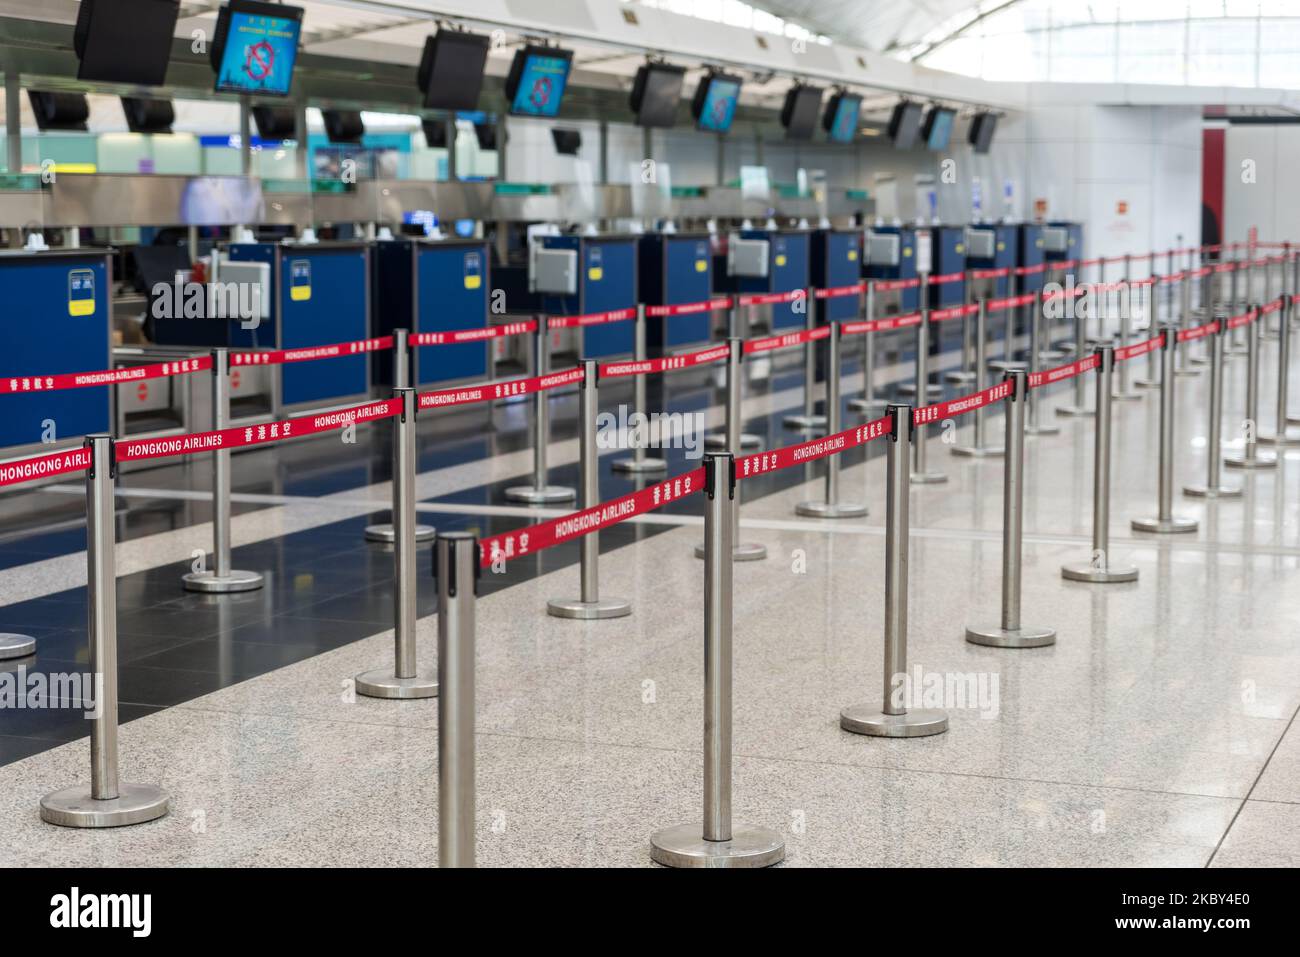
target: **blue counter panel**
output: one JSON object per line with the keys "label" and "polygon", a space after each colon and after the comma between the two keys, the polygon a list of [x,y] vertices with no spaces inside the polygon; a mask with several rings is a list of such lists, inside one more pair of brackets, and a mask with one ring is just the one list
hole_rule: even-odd
{"label": "blue counter panel", "polygon": [[0,376],[17,384],[19,394],[9,394],[10,381],[0,396],[0,447],[20,446],[108,431],[111,426],[109,385],[46,392],[36,387],[44,384],[38,375],[107,370],[111,364],[110,325],[110,276],[107,256],[102,253],[68,254],[57,252],[0,255],[0,324],[4,325],[0,338]]}
{"label": "blue counter panel", "polygon": [[[275,304],[279,348],[288,349],[362,340],[370,337],[368,299],[368,258],[365,246],[293,246],[260,243],[231,245],[228,252],[232,260],[272,262],[272,299]],[[327,402],[368,393],[367,353],[352,356],[281,365],[281,403],[286,406]]]}
{"label": "blue counter panel", "polygon": [[[570,248],[579,251],[578,296],[542,296],[543,311],[551,315],[584,315],[636,307],[637,299],[637,241],[631,237],[596,237],[556,236],[543,239],[547,248]],[[631,354],[634,346],[634,322],[629,320],[585,327],[582,331],[582,356],[592,358]]]}
{"label": "blue counter panel", "polygon": [[[643,302],[648,306],[690,304],[709,300],[712,295],[712,276],[713,260],[709,237],[705,235],[656,235],[642,236],[639,245],[639,284]],[[661,355],[672,349],[708,341],[711,329],[711,313],[665,317],[647,317],[647,345],[650,356]]]}
{"label": "blue counter panel", "polygon": [[[821,290],[856,285],[860,280],[860,234],[855,230],[817,230],[811,236],[811,285]],[[853,320],[860,313],[860,299],[856,296],[845,296],[817,301],[817,320],[820,325],[833,321]]]}
{"label": "blue counter panel", "polygon": [[[416,331],[429,332],[486,327],[490,290],[488,249],[486,243],[440,245],[416,243]],[[470,378],[485,378],[487,371],[487,343],[481,342],[422,347],[417,350],[416,381],[420,385]]]}

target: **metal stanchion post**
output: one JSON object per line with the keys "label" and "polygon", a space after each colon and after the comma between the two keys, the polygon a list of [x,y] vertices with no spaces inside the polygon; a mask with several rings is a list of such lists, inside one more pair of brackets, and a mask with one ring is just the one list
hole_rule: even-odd
{"label": "metal stanchion post", "polygon": [[[1259,320],[1258,317],[1246,324],[1247,334],[1246,344],[1247,364],[1246,394],[1244,431],[1245,435],[1242,455],[1225,456],[1224,464],[1231,468],[1250,470],[1273,468],[1277,466],[1277,457],[1274,453],[1258,451],[1259,392]],[[1284,361],[1279,368],[1280,375],[1279,386],[1283,391],[1287,387],[1286,375],[1287,365]],[[1281,327],[1281,348],[1285,350],[1289,334],[1285,317]],[[1285,430],[1285,404],[1283,400],[1281,421]]]}
{"label": "metal stanchion post", "polygon": [[[965,384],[974,381],[976,377],[972,324],[970,314],[965,312],[961,315],[962,337],[961,367],[945,374],[945,381],[956,384]],[[963,305],[970,305],[973,282],[969,271],[965,271],[963,278],[963,290],[962,301]]]}
{"label": "metal stanchion post", "polygon": [[118,781],[118,687],[114,485],[115,468],[112,438],[104,433],[86,437],[93,457],[87,479],[87,624],[90,672],[96,686],[90,737],[91,785],[78,785],[45,795],[40,802],[40,814],[43,821],[60,826],[94,828],[112,827],[143,823],[164,816],[168,810],[168,795],[158,786]]}
{"label": "metal stanchion post", "polygon": [[[549,439],[549,393],[540,389],[534,396],[534,424],[535,430],[533,484],[529,486],[516,486],[505,489],[505,496],[508,500],[521,502],[531,505],[543,505],[573,500],[576,494],[574,489],[562,486],[549,485],[547,460]],[[534,376],[543,376],[549,372],[549,331],[546,315],[539,315],[534,344]]]}
{"label": "metal stanchion post", "polygon": [[1223,405],[1223,371],[1225,331],[1225,324],[1221,321],[1217,330],[1211,337],[1210,352],[1211,359],[1210,390],[1208,409],[1209,419],[1207,433],[1207,479],[1205,484],[1184,486],[1184,494],[1190,497],[1216,499],[1241,497],[1242,491],[1241,486],[1226,486],[1221,483],[1222,446],[1221,433]]}
{"label": "metal stanchion post", "polygon": [[[942,472],[929,470],[927,466],[927,438],[928,424],[916,425],[912,440],[914,462],[909,479],[911,484],[936,484],[948,482],[948,476]],[[917,326],[916,365],[916,395],[926,396],[928,379],[929,329],[930,324],[928,307],[922,304],[921,319]]]}
{"label": "metal stanchion post", "polygon": [[1005,377],[1012,383],[1012,392],[1006,400],[1006,455],[1004,477],[1003,546],[1001,616],[999,624],[971,626],[966,629],[966,641],[979,645],[1008,648],[1030,648],[1051,645],[1057,641],[1055,629],[1023,625],[1021,619],[1023,494],[1025,399],[1028,389],[1026,372],[1022,370],[1009,370]]}
{"label": "metal stanchion post", "polygon": [[417,616],[417,583],[415,539],[412,532],[415,516],[415,481],[417,396],[413,388],[396,389],[394,395],[402,404],[402,414],[394,418],[393,526],[395,531],[394,548],[394,666],[376,669],[357,675],[353,682],[357,693],[369,697],[389,699],[416,699],[437,696],[439,688],[435,673],[420,674],[417,664],[416,634]]}
{"label": "metal stanchion post", "polygon": [[[724,425],[724,429],[705,435],[705,449],[712,451],[731,451],[736,452],[737,448],[755,450],[761,448],[763,442],[758,435],[740,431],[738,447],[730,445],[729,426]],[[728,312],[727,339],[738,338],[743,341],[745,337],[739,329],[739,314],[740,307],[733,302]],[[729,403],[726,407],[728,418],[732,414]],[[740,381],[738,374],[737,379],[738,385]]]}
{"label": "metal stanchion post", "polygon": [[[1148,339],[1154,337],[1160,325],[1160,292],[1162,284],[1160,278],[1153,271],[1151,276],[1150,297],[1145,310],[1147,322],[1143,332]],[[1147,353],[1146,370],[1144,378],[1133,381],[1136,387],[1142,389],[1154,389],[1160,386],[1157,352],[1153,350]],[[1153,252],[1152,257],[1153,268],[1155,263],[1155,256]]]}
{"label": "metal stanchion post", "polygon": [[[1030,307],[1030,340],[1028,354],[1028,368],[1031,374],[1039,371],[1042,355],[1042,343],[1041,338],[1044,300],[1041,294],[1035,297],[1035,301]],[[1026,396],[1027,406],[1027,422],[1025,430],[1027,435],[1054,435],[1059,433],[1060,427],[1054,424],[1042,422],[1040,413],[1043,403],[1043,396],[1032,392]]]}
{"label": "metal stanchion post", "polygon": [[[902,383],[896,389],[900,395],[909,395],[915,397],[918,404],[925,404],[930,399],[942,396],[944,386],[938,382],[929,382],[928,370],[924,378],[912,383]],[[923,340],[918,328],[918,347],[923,345],[927,354],[930,347],[929,312],[929,275],[922,271],[918,276],[918,311],[922,318],[920,325],[926,327]]]}
{"label": "metal stanchion post", "polygon": [[[841,454],[826,457],[825,501],[804,501],[795,507],[796,514],[809,517],[828,518],[842,518],[861,517],[867,514],[866,504],[840,502],[838,494]],[[827,434],[834,435],[841,431],[841,418],[840,407],[841,327],[839,321],[831,321],[830,326],[831,335],[827,338],[826,405],[828,419]]]}
{"label": "metal stanchion post", "polygon": [[[740,442],[741,408],[741,387],[743,380],[743,339],[733,337],[727,341],[730,349],[727,362],[727,430],[728,452]],[[765,544],[740,542],[740,506],[741,494],[738,488],[731,498],[735,531],[733,553],[733,560],[738,561],[762,560],[768,556]],[[702,559],[707,558],[705,543],[695,547],[695,557]]]}
{"label": "metal stanchion post", "polygon": [[[647,421],[644,441],[634,441],[632,457],[616,459],[612,464],[613,471],[634,473],[666,471],[667,467],[666,460],[658,457],[646,457],[646,447],[650,438],[648,432],[647,389],[646,376],[641,373],[633,377],[634,397],[633,401],[634,411],[645,417]],[[646,320],[645,304],[637,304],[634,332],[634,357],[637,362],[647,360]]]}
{"label": "metal stanchion post", "polygon": [[[208,593],[225,593],[242,592],[261,588],[264,582],[263,574],[251,571],[231,569],[231,511],[230,492],[231,474],[229,449],[220,449],[212,452],[213,470],[213,569],[188,573],[183,576],[182,581],[184,590]],[[212,416],[213,430],[221,430],[229,427],[229,353],[227,349],[214,349],[212,355]]]}
{"label": "metal stanchion post", "polygon": [[[1066,299],[1065,304],[1068,310],[1074,313],[1074,346],[1072,358],[1076,360],[1083,358],[1087,347],[1087,308],[1081,308],[1077,299]],[[1095,415],[1095,409],[1088,408],[1086,383],[1082,377],[1076,377],[1073,386],[1073,404],[1064,406],[1056,406],[1055,414],[1067,417],[1089,417]]]}
{"label": "metal stanchion post", "polygon": [[0,660],[8,660],[27,657],[35,654],[35,641],[33,637],[18,633],[0,633]]}
{"label": "metal stanchion post", "polygon": [[762,867],[780,862],[784,857],[784,840],[777,832],[764,828],[732,826],[732,670],[733,564],[729,557],[734,551],[737,528],[732,503],[737,492],[734,455],[728,452],[705,455],[704,703],[704,795],[703,822],[680,825],[655,832],[650,839],[652,861],[670,867]]}
{"label": "metal stanchion post", "polygon": [[[632,614],[629,600],[618,598],[601,598],[599,594],[599,531],[591,531],[580,539],[580,597],[575,599],[551,599],[547,604],[548,614],[561,618],[589,620],[623,617]],[[597,420],[599,412],[598,385],[599,363],[591,358],[580,361],[584,373],[579,392],[580,497],[579,508],[585,510],[599,505],[599,458],[597,442]]]}
{"label": "metal stanchion post", "polygon": [[[785,417],[783,424],[785,428],[797,431],[812,431],[822,429],[826,424],[826,416],[815,412],[816,342],[810,341],[804,345],[804,400],[802,413]],[[816,306],[815,289],[810,287],[804,291],[805,308],[806,312],[805,330],[810,331],[816,327]]]}
{"label": "metal stanchion post", "polygon": [[[1178,280],[1178,314],[1169,316],[1168,320],[1173,323],[1180,329],[1187,329],[1190,325],[1190,290],[1192,280],[1185,275]],[[1200,370],[1191,367],[1190,358],[1186,350],[1176,349],[1176,362],[1174,374],[1178,376],[1187,377],[1200,375]]]}
{"label": "metal stanchion post", "polygon": [[[1118,343],[1120,349],[1130,344],[1132,333],[1133,303],[1135,288],[1139,297],[1146,286],[1132,286],[1131,265],[1131,256],[1125,255],[1124,294],[1120,300],[1119,332]],[[1130,375],[1128,363],[1121,363],[1113,379],[1115,388],[1112,398],[1117,401],[1135,401],[1144,398],[1143,394],[1130,387]]]}
{"label": "metal stanchion post", "polygon": [[[972,428],[973,440],[971,445],[953,447],[952,454],[964,457],[994,457],[1003,455],[1005,451],[1002,447],[985,444],[985,410],[981,405],[972,412],[973,420]],[[975,391],[979,392],[985,389],[987,364],[986,347],[987,321],[986,301],[982,296],[977,302],[977,320],[975,326]]]}
{"label": "metal stanchion post", "polygon": [[[876,396],[874,383],[875,365],[875,332],[868,332],[863,336],[864,344],[863,372],[864,376],[862,396],[850,400],[848,404],[850,409],[856,412],[873,413],[883,409],[887,403]],[[875,320],[875,283],[872,279],[865,282],[864,307],[863,311],[866,321]]]}
{"label": "metal stanchion post", "polygon": [[1156,517],[1131,520],[1132,530],[1166,534],[1173,533],[1188,533],[1196,531],[1198,523],[1195,519],[1174,516],[1172,512],[1175,409],[1175,355],[1177,348],[1178,326],[1171,324],[1162,327],[1163,341],[1161,363],[1160,415],[1158,473],[1158,512]]}
{"label": "metal stanchion post", "polygon": [[[394,340],[393,353],[393,374],[394,390],[406,389],[411,386],[409,332],[405,329],[395,329],[393,335]],[[395,542],[394,527],[391,522],[367,526],[364,531],[364,538],[369,541],[387,544]],[[436,533],[434,527],[417,523],[414,528],[414,538],[416,542],[432,541]]]}
{"label": "metal stanchion post", "polygon": [[[1300,437],[1288,434],[1288,425],[1300,423],[1300,418],[1290,416],[1288,411],[1291,320],[1296,311],[1291,299],[1290,289],[1295,287],[1283,281],[1283,299],[1282,320],[1279,324],[1276,409],[1274,433],[1267,435],[1259,435],[1260,443],[1283,447],[1300,445]],[[1248,330],[1248,336],[1260,337],[1258,332]],[[1291,262],[1293,266],[1300,265],[1300,256]],[[1259,323],[1258,318],[1252,327]]]}
{"label": "metal stanchion post", "polygon": [[[909,507],[910,445],[916,438],[911,405],[891,404],[886,412],[892,419],[892,428],[887,438],[886,489],[883,704],[878,708],[868,703],[844,708],[840,714],[840,725],[843,730],[865,735],[889,737],[919,737],[945,732],[949,726],[947,716],[941,709],[909,709],[907,661],[908,625],[908,577],[910,540]],[[911,687],[914,695],[922,689]]]}
{"label": "metal stanchion post", "polygon": [[435,552],[438,593],[437,649],[442,690],[438,704],[438,804],[439,866],[446,868],[475,867],[476,785],[475,778],[475,666],[476,602],[479,573],[479,548],[476,536],[467,532],[444,532],[438,536]]}
{"label": "metal stanchion post", "polygon": [[1097,348],[1099,363],[1097,370],[1096,393],[1097,413],[1095,435],[1094,468],[1092,557],[1089,562],[1067,564],[1062,567],[1062,577],[1068,580],[1091,583],[1117,583],[1137,581],[1139,572],[1135,566],[1112,562],[1109,548],[1109,521],[1112,406],[1112,381],[1114,365],[1114,349],[1108,345]]}

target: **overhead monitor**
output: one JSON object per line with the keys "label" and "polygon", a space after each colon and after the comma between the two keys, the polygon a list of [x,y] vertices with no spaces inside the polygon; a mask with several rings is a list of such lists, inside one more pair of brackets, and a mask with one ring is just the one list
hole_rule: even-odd
{"label": "overhead monitor", "polygon": [[79,61],[77,79],[82,80],[157,86],[165,83],[169,56],[179,11],[179,0],[82,0],[78,11],[73,40],[74,49]]}
{"label": "overhead monitor", "polygon": [[685,75],[685,68],[664,64],[648,64],[641,65],[636,75],[631,93],[630,104],[638,125],[644,127],[673,127],[675,123]]}
{"label": "overhead monitor", "polygon": [[823,92],[823,88],[799,84],[791,88],[787,94],[781,116],[781,120],[789,140],[807,140],[811,138],[819,117],[821,100]]}
{"label": "overhead monitor", "polygon": [[39,130],[70,131],[86,131],[89,109],[85,95],[80,93],[28,90],[29,101]]}
{"label": "overhead monitor", "polygon": [[717,72],[710,72],[700,79],[692,103],[692,111],[698,130],[721,133],[727,133],[733,122],[742,81],[739,77]]}
{"label": "overhead monitor", "polygon": [[216,91],[287,97],[291,85],[301,29],[303,12],[302,8],[253,0],[231,0],[219,12],[211,50],[211,61],[216,74]]}
{"label": "overhead monitor", "polygon": [[431,149],[445,149],[448,145],[448,129],[445,120],[426,118],[421,121],[427,147]]}
{"label": "overhead monitor", "polygon": [[121,101],[129,130],[134,133],[155,134],[170,134],[175,117],[172,101],[168,99],[154,99],[131,97],[122,97]]}
{"label": "overhead monitor", "polygon": [[921,133],[921,137],[925,143],[927,149],[934,151],[942,151],[948,149],[955,117],[955,112],[950,109],[936,106],[931,108],[925,119]]}
{"label": "overhead monitor", "polygon": [[295,109],[291,106],[276,106],[264,104],[257,104],[252,107],[252,117],[260,138],[267,140],[282,140],[296,139],[297,134]]}
{"label": "overhead monitor", "polygon": [[559,155],[569,155],[576,156],[580,150],[582,141],[580,131],[575,129],[552,128],[551,133],[556,151]]}
{"label": "overhead monitor", "polygon": [[996,128],[998,118],[996,114],[983,112],[975,115],[969,130],[968,140],[976,153],[985,153],[989,151]]}
{"label": "overhead monitor", "polygon": [[823,120],[823,125],[831,142],[848,144],[853,142],[856,137],[861,105],[861,96],[840,92],[834,95],[829,102]]}
{"label": "overhead monitor", "polygon": [[490,36],[443,28],[426,40],[417,75],[418,86],[424,95],[424,107],[431,109],[462,110],[476,110],[478,104],[490,42]]}
{"label": "overhead monitor", "polygon": [[321,111],[322,119],[329,142],[333,143],[360,144],[365,131],[364,123],[359,111],[345,110],[332,110],[326,109]]}
{"label": "overhead monitor", "polygon": [[923,113],[923,108],[921,104],[904,100],[899,102],[895,107],[888,126],[888,134],[897,149],[912,149],[917,145]]}
{"label": "overhead monitor", "polygon": [[511,114],[544,117],[554,117],[558,114],[571,68],[573,52],[555,47],[530,46],[516,52],[506,81],[505,90]]}

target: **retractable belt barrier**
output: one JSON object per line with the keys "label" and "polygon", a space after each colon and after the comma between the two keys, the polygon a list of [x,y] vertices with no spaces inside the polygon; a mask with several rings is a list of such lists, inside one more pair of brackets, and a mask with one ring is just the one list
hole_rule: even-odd
{"label": "retractable belt barrier", "polygon": [[646,315],[652,317],[668,317],[684,315],[693,315],[705,312],[718,311],[730,308],[734,304],[730,297],[721,297],[702,301],[684,304],[645,306]]}
{"label": "retractable belt barrier", "polygon": [[418,333],[410,333],[408,340],[411,346],[427,346],[466,343],[531,333],[537,330],[537,320],[526,320],[479,328]]}
{"label": "retractable belt barrier", "polygon": [[599,374],[601,378],[616,378],[660,373],[714,363],[725,359],[729,353],[729,345],[723,344],[694,352],[639,361],[635,360],[605,363],[599,366]]}
{"label": "retractable belt barrier", "polygon": [[200,356],[153,364],[98,371],[58,374],[54,375],[6,377],[0,380],[0,394],[28,393],[108,385],[167,377],[212,369],[211,356]]}
{"label": "retractable belt barrier", "polygon": [[442,408],[527,395],[543,392],[581,381],[583,377],[583,371],[579,366],[570,369],[544,375],[499,381],[421,393],[417,396],[419,409]]}
{"label": "retractable belt barrier", "polygon": [[546,328],[553,329],[580,327],[585,327],[635,319],[637,315],[637,308],[628,308],[578,315],[546,316]]}
{"label": "retractable belt barrier", "polygon": [[230,357],[230,366],[268,365],[287,364],[356,355],[392,349],[395,341],[391,335],[363,340],[288,349],[242,352],[231,352]]}

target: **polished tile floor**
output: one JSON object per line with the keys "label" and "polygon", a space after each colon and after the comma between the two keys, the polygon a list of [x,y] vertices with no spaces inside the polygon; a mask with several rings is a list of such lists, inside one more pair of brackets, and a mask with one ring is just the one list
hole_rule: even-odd
{"label": "polished tile floor", "polygon": [[[1243,500],[1206,503],[1178,496],[1175,510],[1202,520],[1197,535],[1167,540],[1130,532],[1127,520],[1155,509],[1156,401],[1116,403],[1112,554],[1140,568],[1139,583],[1097,587],[1062,581],[1059,565],[1087,558],[1091,547],[1092,420],[1060,419],[1061,433],[1027,442],[1023,620],[1057,628],[1056,646],[1019,652],[980,648],[962,640],[965,624],[996,617],[1000,582],[1002,461],[957,459],[936,433],[929,458],[951,481],[912,490],[910,663],[926,673],[969,676],[985,691],[978,701],[952,702],[948,734],[899,742],[860,738],[838,729],[838,709],[880,695],[884,500],[881,442],[847,460],[841,493],[869,504],[867,519],[827,523],[795,517],[794,503],[821,494],[820,464],[745,482],[745,538],[767,543],[770,559],[735,567],[735,817],[784,832],[790,865],[1091,865],[1259,866],[1300,864],[1300,617],[1300,451],[1288,453],[1277,472],[1225,473],[1247,489]],[[423,864],[436,862],[436,702],[375,702],[346,693],[350,676],[391,662],[392,554],[361,542],[361,529],[387,512],[387,438],[378,430],[341,454],[329,439],[236,457],[235,565],[268,572],[266,589],[233,599],[184,595],[177,580],[209,536],[205,465],[128,472],[119,484],[122,776],[161,782],[173,796],[172,815],[149,825],[93,834],[41,824],[35,806],[44,792],[89,778],[85,722],[77,709],[0,712],[0,864]],[[698,500],[602,534],[601,592],[633,600],[633,617],[587,624],[546,617],[545,601],[576,589],[576,545],[553,549],[486,578],[478,607],[478,856],[483,865],[647,865],[649,832],[701,815],[701,566],[690,554],[701,533]],[[6,498],[0,543],[0,626],[37,635],[39,671],[85,667],[82,491],[73,483]],[[529,521],[499,493],[527,473],[531,460],[524,407],[445,417],[424,427],[419,494],[427,522],[494,533]],[[746,427],[784,445],[781,418],[801,402],[797,356],[784,357],[750,385]],[[1177,484],[1201,480],[1205,455],[1207,376],[1178,380]],[[573,398],[554,401],[553,482],[576,482]],[[709,373],[674,378],[661,408],[718,412]],[[434,661],[435,623],[426,549],[421,551],[420,657]],[[1227,364],[1225,436],[1242,420],[1244,363]],[[1265,344],[1262,409],[1272,410],[1273,348]],[[611,471],[602,460],[602,497],[635,487]],[[888,355],[884,383],[911,375]],[[1055,388],[1047,405],[1068,402],[1068,388]],[[615,384],[603,403],[626,400]]]}

